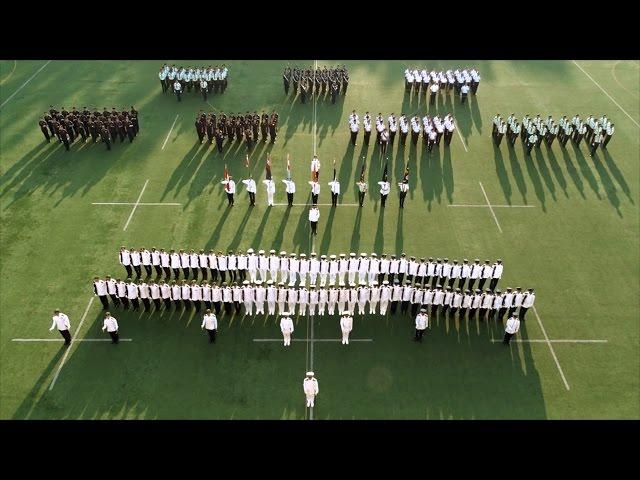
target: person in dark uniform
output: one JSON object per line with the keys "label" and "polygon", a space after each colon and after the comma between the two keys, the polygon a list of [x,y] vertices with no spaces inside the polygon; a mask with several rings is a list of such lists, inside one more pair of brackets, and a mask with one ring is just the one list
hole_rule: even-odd
{"label": "person in dark uniform", "polygon": [[333,82],[331,85],[331,98],[332,104],[335,104],[338,93],[338,91],[339,87],[337,82]]}
{"label": "person in dark uniform", "polygon": [[135,135],[135,127],[132,121],[129,119],[126,124],[126,132],[130,142],[131,144]]}
{"label": "person in dark uniform", "polygon": [[116,122],[116,126],[119,137],[120,137],[121,143],[123,143],[125,138],[126,133],[125,128],[121,120],[118,119]]}
{"label": "person in dark uniform", "polygon": [[256,144],[257,142],[259,137],[260,123],[260,117],[255,110],[254,113],[251,117],[251,124],[253,139]]}
{"label": "person in dark uniform", "polygon": [[203,125],[199,116],[198,116],[195,121],[195,125],[197,132],[198,137],[200,144],[202,144],[204,139],[205,132],[204,131]]}
{"label": "person in dark uniform", "polygon": [[308,83],[306,78],[303,78],[300,83],[300,95],[301,103],[304,104],[306,100],[306,95],[307,97],[309,86],[308,88]]}
{"label": "person in dark uniform", "polygon": [[107,148],[107,150],[111,150],[111,136],[109,131],[106,126],[103,126],[101,131],[100,134],[102,140],[105,144]]}
{"label": "person in dark uniform", "polygon": [[212,144],[214,140],[214,122],[213,122],[210,117],[206,122],[206,128],[207,140],[209,144]]}
{"label": "person in dark uniform", "polygon": [[261,132],[262,141],[266,143],[268,133],[269,123],[269,118],[267,114],[263,112],[261,116],[260,126]]}
{"label": "person in dark uniform", "polygon": [[290,87],[291,75],[291,70],[289,66],[288,66],[284,68],[283,78],[285,94],[286,95],[288,95],[289,87]]}
{"label": "person in dark uniform", "polygon": [[224,139],[224,135],[221,129],[216,129],[215,132],[215,136],[216,146],[218,150],[218,152],[222,152],[223,141]]}
{"label": "person in dark uniform", "polygon": [[271,116],[269,120],[269,131],[270,139],[271,143],[275,143],[277,135],[278,114],[274,112]]}
{"label": "person in dark uniform", "polygon": [[50,137],[48,129],[47,122],[43,119],[45,118],[41,118],[39,122],[39,125],[44,136],[48,144],[49,142],[50,144]]}
{"label": "person in dark uniform", "polygon": [[66,150],[68,151],[70,150],[69,137],[65,128],[61,127],[60,129],[59,127],[59,135],[61,138]]}

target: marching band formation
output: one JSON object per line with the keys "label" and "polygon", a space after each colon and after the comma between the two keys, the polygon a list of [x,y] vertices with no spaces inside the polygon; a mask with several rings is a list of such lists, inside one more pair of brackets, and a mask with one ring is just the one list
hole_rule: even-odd
{"label": "marching band formation", "polygon": [[63,106],[60,112],[51,105],[49,111],[44,113],[39,122],[40,128],[47,142],[50,143],[51,139],[57,137],[59,142],[64,144],[66,150],[70,151],[70,145],[80,138],[83,143],[87,143],[91,137],[92,143],[102,142],[106,145],[107,150],[111,150],[111,146],[119,137],[122,144],[127,137],[131,144],[139,131],[138,113],[132,105],[129,111],[125,110],[119,111],[114,106],[110,112],[105,106],[102,112],[96,109],[91,111],[84,106],[82,111],[78,111],[75,106],[69,111]]}
{"label": "marching band formation", "polygon": [[550,149],[556,137],[563,149],[570,138],[577,148],[583,139],[589,147],[590,155],[593,156],[598,147],[605,149],[615,131],[613,123],[604,115],[597,119],[590,114],[584,121],[576,114],[570,121],[565,114],[556,124],[551,115],[543,120],[538,113],[533,119],[526,115],[523,119],[521,124],[513,113],[505,120],[498,114],[494,115],[492,135],[495,143],[498,147],[505,135],[510,146],[514,145],[519,135],[529,155],[534,146],[539,149],[543,140]]}

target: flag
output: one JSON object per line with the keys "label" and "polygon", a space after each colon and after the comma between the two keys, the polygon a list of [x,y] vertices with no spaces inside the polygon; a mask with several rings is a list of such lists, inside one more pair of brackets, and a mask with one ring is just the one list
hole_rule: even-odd
{"label": "flag", "polygon": [[[228,182],[229,178],[229,174],[226,163],[224,169],[224,180],[227,182]],[[225,185],[225,190],[229,191],[230,189],[229,183],[227,183]]]}
{"label": "flag", "polygon": [[385,165],[385,167],[382,176],[382,181],[385,182],[388,180],[388,159],[387,162]]}
{"label": "flag", "polygon": [[403,179],[404,184],[405,183],[408,183],[409,179],[409,168],[408,163],[405,168]]}
{"label": "flag", "polygon": [[249,168],[249,158],[248,154],[246,154],[245,163],[245,167],[248,168]]}
{"label": "flag", "polygon": [[266,164],[266,178],[267,180],[271,180],[272,179],[271,166],[270,157],[268,154]]}
{"label": "flag", "polygon": [[363,155],[363,162],[361,170],[360,178],[360,182],[364,182],[365,180],[366,159]]}
{"label": "flag", "polygon": [[336,166],[335,157],[333,160],[333,181],[337,180],[336,179]]}
{"label": "flag", "polygon": [[289,157],[289,154],[287,154],[287,179],[290,180],[291,180],[291,169]]}

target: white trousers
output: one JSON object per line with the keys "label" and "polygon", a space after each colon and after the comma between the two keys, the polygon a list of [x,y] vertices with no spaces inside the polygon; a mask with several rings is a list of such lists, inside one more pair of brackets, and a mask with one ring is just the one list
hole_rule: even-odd
{"label": "white trousers", "polygon": [[339,285],[344,285],[344,280],[346,272],[339,272],[338,277],[339,281]]}
{"label": "white trousers", "polygon": [[318,274],[316,273],[309,273],[310,280],[310,284],[314,284],[315,286],[317,278]]}
{"label": "white trousers", "polygon": [[350,331],[344,330],[342,330],[342,344],[349,344],[349,335]]}
{"label": "white trousers", "polygon": [[269,191],[268,190],[267,195],[268,205],[271,206],[273,205],[274,193]]}
{"label": "white trousers", "polygon": [[306,282],[307,273],[299,273],[299,285],[303,285],[307,283]]}
{"label": "white trousers", "polygon": [[285,311],[285,302],[283,301],[278,301],[278,310],[279,314],[283,314],[281,313]]}
{"label": "white trousers", "polygon": [[358,278],[360,283],[362,283],[367,281],[367,272],[358,272]]}
{"label": "white trousers", "polygon": [[349,311],[352,315],[355,311],[355,306],[356,302],[354,301],[348,301],[348,305]]}
{"label": "white trousers", "polygon": [[326,285],[327,281],[327,273],[321,273],[320,276],[320,286],[323,287]]}
{"label": "white trousers", "polygon": [[326,303],[327,302],[320,301],[318,305],[318,311],[319,315],[323,316],[325,315]]}
{"label": "white trousers", "polygon": [[387,308],[389,300],[381,300],[380,303],[380,315],[386,315]]}
{"label": "white trousers", "polygon": [[294,286],[296,281],[297,276],[297,272],[293,271],[289,272],[289,286]]}
{"label": "white trousers", "polygon": [[375,314],[376,309],[378,301],[370,301],[369,306],[369,313],[371,314]]}
{"label": "white trousers", "polygon": [[277,280],[278,270],[270,270],[270,274],[271,278],[270,278],[274,283],[274,285],[277,284]]}
{"label": "white trousers", "polygon": [[296,303],[294,300],[290,300],[289,302],[288,300],[288,311],[290,314],[291,315],[295,315],[295,307]]}
{"label": "white trousers", "polygon": [[289,346],[291,342],[291,333],[289,332],[283,332],[284,345],[287,346]]}
{"label": "white trousers", "polygon": [[355,279],[356,275],[357,272],[353,271],[349,271],[348,273],[348,277],[349,281],[350,284],[355,283]]}
{"label": "white trousers", "polygon": [[370,285],[372,282],[377,280],[377,274],[372,272],[369,272],[368,275],[368,281]]}
{"label": "white trousers", "polygon": [[312,395],[306,394],[306,399],[307,401],[306,406],[309,407],[314,407],[314,403],[315,395]]}
{"label": "white trousers", "polygon": [[364,315],[365,313],[366,301],[358,301],[358,306],[359,314]]}
{"label": "white trousers", "polygon": [[264,301],[257,301],[255,302],[256,310],[256,315],[262,313],[260,314],[264,314]]}
{"label": "white trousers", "polygon": [[309,313],[311,316],[315,316],[316,308],[318,304],[316,303],[310,303],[309,306]]}
{"label": "white trousers", "polygon": [[329,301],[328,306],[328,311],[329,315],[334,315],[336,303],[335,301]]}
{"label": "white trousers", "polygon": [[275,305],[276,303],[277,302],[269,300],[271,301],[268,301],[268,309],[269,315],[274,315],[275,313]]}
{"label": "white trousers", "polygon": [[346,302],[344,301],[338,301],[338,313],[340,314],[345,311],[345,306]]}
{"label": "white trousers", "polygon": [[280,270],[281,282],[285,283],[287,282],[288,270]]}
{"label": "white trousers", "polygon": [[261,269],[259,270],[260,276],[261,281],[265,282],[267,279],[267,269]]}
{"label": "white trousers", "polygon": [[257,271],[254,269],[249,269],[250,281],[253,283],[255,283],[256,279],[257,279],[256,274]]}
{"label": "white trousers", "polygon": [[244,302],[245,308],[245,313],[251,316],[252,314],[253,301],[246,301]]}
{"label": "white trousers", "polygon": [[330,273],[329,276],[329,285],[331,286],[335,285],[336,280],[336,276],[338,276],[334,273]]}
{"label": "white trousers", "polygon": [[304,315],[306,314],[306,310],[308,303],[304,302],[306,303],[299,303],[299,315],[305,316]]}

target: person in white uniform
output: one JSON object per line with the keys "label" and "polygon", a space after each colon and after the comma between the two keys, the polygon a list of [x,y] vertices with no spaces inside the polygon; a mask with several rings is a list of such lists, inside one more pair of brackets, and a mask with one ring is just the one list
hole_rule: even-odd
{"label": "person in white uniform", "polygon": [[283,336],[284,342],[284,346],[290,346],[291,340],[291,335],[294,331],[294,325],[292,320],[288,312],[283,312],[283,316],[280,322],[280,326]]}
{"label": "person in white uniform", "polygon": [[306,373],[306,377],[303,382],[303,388],[306,398],[306,406],[312,408],[314,407],[315,399],[319,392],[318,384],[317,380],[314,376],[314,372],[310,371]]}
{"label": "person in white uniform", "polygon": [[347,312],[343,312],[340,321],[340,326],[342,333],[342,345],[349,345],[349,335],[353,328],[353,318]]}
{"label": "person in white uniform", "polygon": [[56,327],[60,333],[65,341],[64,345],[69,347],[72,338],[70,332],[70,322],[68,316],[60,311],[59,309],[56,309],[52,318],[53,322],[49,330],[51,331]]}
{"label": "person in white uniform", "polygon": [[118,330],[119,328],[117,320],[110,315],[110,312],[106,311],[103,323],[102,331],[106,330],[109,334],[112,340],[112,344],[119,344],[119,335]]}
{"label": "person in white uniform", "polygon": [[520,321],[518,318],[518,314],[514,313],[507,321],[505,327],[505,332],[503,340],[503,345],[509,345],[512,337],[519,331],[520,325]]}

